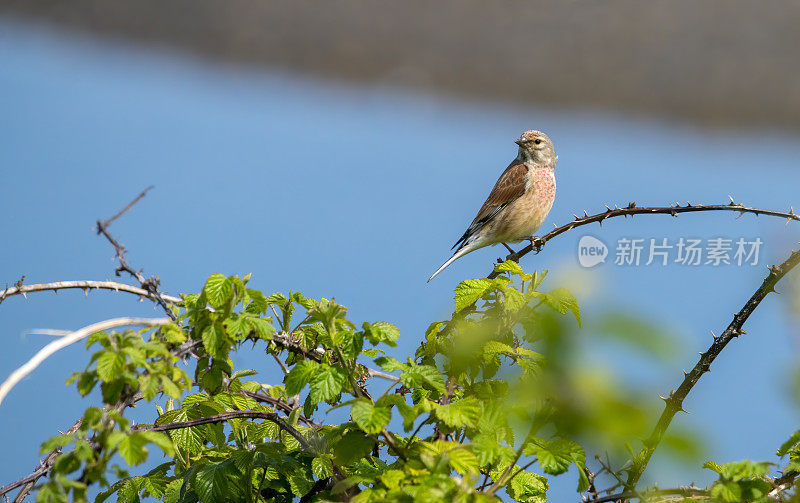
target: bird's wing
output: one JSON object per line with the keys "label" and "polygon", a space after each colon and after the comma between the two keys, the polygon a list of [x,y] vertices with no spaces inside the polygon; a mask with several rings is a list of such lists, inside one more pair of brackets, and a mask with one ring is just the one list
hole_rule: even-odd
{"label": "bird's wing", "polygon": [[514,160],[506,169],[499,178],[486,200],[478,212],[474,220],[466,231],[453,247],[454,248],[464,244],[503,209],[509,204],[524,194],[528,175],[528,168],[524,163]]}

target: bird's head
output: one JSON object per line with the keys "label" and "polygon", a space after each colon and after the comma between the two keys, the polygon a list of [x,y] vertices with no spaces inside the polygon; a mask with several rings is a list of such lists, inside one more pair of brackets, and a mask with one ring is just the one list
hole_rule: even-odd
{"label": "bird's head", "polygon": [[523,133],[518,140],[515,141],[519,146],[518,158],[525,162],[532,162],[538,164],[554,166],[558,158],[553,145],[549,137],[540,131],[530,130]]}

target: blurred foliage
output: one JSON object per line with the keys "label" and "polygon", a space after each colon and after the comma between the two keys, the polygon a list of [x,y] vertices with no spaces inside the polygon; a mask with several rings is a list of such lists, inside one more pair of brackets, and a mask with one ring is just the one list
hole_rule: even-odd
{"label": "blurred foliage", "polygon": [[[401,361],[385,353],[400,338],[399,330],[389,322],[363,322],[360,327],[347,318],[347,309],[332,300],[307,298],[297,292],[266,294],[248,287],[249,278],[212,274],[199,294],[183,295],[176,322],[156,329],[93,334],[86,346],[98,347],[85,370],[68,379],[85,396],[99,385],[105,406],[88,408],[76,433],[54,437],[42,444],[42,452],[62,448],[49,479],[38,487],[37,502],[84,501],[92,484],[103,489],[95,501],[135,502],[146,496],[167,502],[259,501],[466,502],[510,500],[534,503],[546,501],[550,478],[569,473],[579,492],[598,498],[597,483],[606,478],[613,492],[629,463],[612,469],[610,459],[631,459],[636,453],[630,445],[647,435],[656,417],[651,398],[619,378],[612,369],[588,357],[580,347],[582,315],[576,299],[565,288],[543,289],[546,272],[525,273],[514,261],[497,264],[498,278],[465,280],[455,288],[453,317],[431,324],[414,356]],[[761,501],[774,486],[766,463],[743,462],[720,465],[710,461],[704,466],[719,473],[719,480],[696,495],[716,501]],[[657,360],[673,350],[669,338],[640,319],[611,314],[594,324],[598,331]],[[259,383],[254,370],[235,370],[231,354],[260,344],[287,369],[282,384]],[[160,394],[169,397],[151,424],[134,425],[121,414],[128,402],[155,400]],[[699,443],[695,434],[672,429],[664,441],[665,449],[685,461],[697,459]],[[800,467],[799,431],[778,452],[789,459],[786,471]],[[153,447],[161,451],[167,460],[143,475],[130,475],[128,470],[147,460]],[[196,346],[191,378],[178,364],[176,347]],[[586,450],[596,453],[600,469],[590,471]],[[658,499],[662,493],[645,491],[636,497]],[[221,417],[200,425],[209,415]]]}

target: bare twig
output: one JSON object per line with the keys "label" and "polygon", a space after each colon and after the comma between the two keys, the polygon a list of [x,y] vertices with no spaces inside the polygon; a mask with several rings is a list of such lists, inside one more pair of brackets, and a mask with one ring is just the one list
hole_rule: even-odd
{"label": "bare twig", "polygon": [[[4,290],[0,291],[0,299],[18,295],[22,295],[27,298],[28,293],[47,291],[52,291],[56,292],[60,290],[73,289],[80,289],[86,292],[93,289],[98,289],[120,291],[135,294],[157,302],[157,296],[150,291],[134,286],[112,281],[75,280],[77,281],[68,281],[56,282],[9,287]],[[180,298],[163,294],[159,294],[162,300],[172,303],[182,302]]]}
{"label": "bare twig", "polygon": [[103,221],[103,225],[106,227],[126,212],[141,199],[145,196],[148,191],[154,188],[152,184],[145,189],[135,198],[126,206],[116,214],[107,220]]}
{"label": "bare twig", "polygon": [[629,491],[634,490],[649,461],[676,413],[683,410],[683,401],[704,373],[709,372],[711,364],[731,340],[745,333],[743,326],[749,317],[767,295],[775,291],[774,287],[787,273],[800,263],[800,250],[791,254],[781,265],[769,267],[769,273],[760,286],[745,304],[741,310],[734,315],[732,321],[721,335],[714,337],[714,341],[707,351],[700,354],[700,359],[691,371],[686,374],[680,386],[667,397],[661,397],[665,402],[665,408],[650,436],[644,440],[642,449],[635,457],[626,481],[625,488]]}
{"label": "bare twig", "polygon": [[26,363],[12,373],[0,387],[0,404],[12,388],[23,378],[35,369],[45,359],[59,350],[94,333],[116,327],[133,325],[157,326],[171,323],[171,319],[163,318],[152,319],[144,318],[134,318],[127,317],[107,320],[93,324],[75,331],[70,334],[48,344]]}
{"label": "bare twig", "polygon": [[106,220],[98,220],[96,223],[97,234],[102,234],[114,248],[119,265],[115,271],[116,276],[120,276],[120,272],[126,272],[138,281],[142,288],[152,293],[155,301],[160,305],[167,315],[174,321],[177,318],[162,296],[158,289],[160,283],[157,277],[146,278],[142,275],[141,271],[133,269],[128,263],[125,257],[125,247],[114,238],[108,230],[108,226],[116,219],[127,211],[147,193],[153,186],[146,189],[135,198],[125,207],[112,217]]}
{"label": "bare twig", "polygon": [[[61,448],[58,448],[51,452],[42,460],[37,468],[28,476],[0,488],[0,495],[4,495],[9,492],[19,487],[23,487],[17,497],[14,501],[21,501],[20,497],[24,498],[34,486],[36,480],[45,475],[51,470],[55,460],[61,452]],[[77,431],[81,427],[82,420],[78,419],[64,434],[71,434]]]}
{"label": "bare twig", "polygon": [[[621,208],[616,206],[612,209],[606,205],[606,211],[589,216],[585,211],[583,217],[576,216],[574,221],[556,228],[540,237],[532,237],[532,242],[517,252],[508,255],[505,259],[519,262],[520,258],[533,251],[537,254],[548,241],[572,229],[593,223],[602,224],[606,219],[623,216],[666,214],[675,217],[679,214],[714,211],[727,211],[736,212],[740,214],[749,213],[757,215],[767,215],[782,218],[788,221],[800,221],[800,215],[796,214],[791,207],[788,212],[783,212],[750,207],[735,203],[731,197],[731,202],[727,204],[709,205],[693,205],[687,202],[684,206],[677,204],[664,207],[638,207],[634,201]],[[493,271],[488,277],[493,278],[499,274]]]}

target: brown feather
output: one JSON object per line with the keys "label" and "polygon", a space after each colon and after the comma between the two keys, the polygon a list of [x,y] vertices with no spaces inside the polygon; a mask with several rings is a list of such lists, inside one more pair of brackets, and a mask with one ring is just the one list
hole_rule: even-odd
{"label": "brown feather", "polygon": [[506,205],[524,194],[528,175],[528,168],[524,163],[514,160],[506,169],[499,178],[486,200],[478,212],[472,223],[473,224],[481,220],[493,212],[499,206]]}
{"label": "brown feather", "polygon": [[501,175],[476,216],[466,231],[454,245],[453,248],[464,246],[470,237],[480,229],[495,215],[504,207],[524,194],[528,176],[528,167],[515,158]]}

